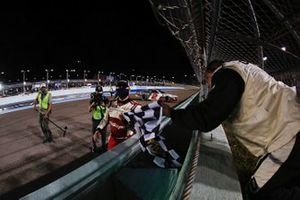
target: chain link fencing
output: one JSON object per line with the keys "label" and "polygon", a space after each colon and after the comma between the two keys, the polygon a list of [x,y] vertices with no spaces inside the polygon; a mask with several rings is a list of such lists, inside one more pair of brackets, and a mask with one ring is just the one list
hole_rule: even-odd
{"label": "chain link fencing", "polygon": [[181,43],[200,82],[203,78],[203,73],[208,62],[215,59],[221,59],[225,61],[240,60],[256,64],[272,75],[278,75],[284,72],[289,72],[300,71],[300,1],[296,0],[192,0],[149,0],[155,15],[159,23],[167,27],[170,31]]}

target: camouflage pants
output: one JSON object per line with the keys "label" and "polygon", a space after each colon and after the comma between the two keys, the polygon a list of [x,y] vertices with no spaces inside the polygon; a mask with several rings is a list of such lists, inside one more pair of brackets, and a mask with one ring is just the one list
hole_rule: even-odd
{"label": "camouflage pants", "polygon": [[48,123],[49,123],[48,119],[45,119],[43,114],[39,114],[39,123],[42,130],[43,134],[46,140],[47,139],[52,139],[52,133],[49,128]]}

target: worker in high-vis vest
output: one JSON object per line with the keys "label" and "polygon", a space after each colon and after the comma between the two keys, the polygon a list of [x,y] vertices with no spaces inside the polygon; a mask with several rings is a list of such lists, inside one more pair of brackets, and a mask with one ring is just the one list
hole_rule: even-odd
{"label": "worker in high-vis vest", "polygon": [[[300,199],[300,101],[299,103],[296,87],[291,87],[281,82],[276,80],[262,69],[253,64],[238,61],[224,62],[220,60],[216,60],[207,65],[206,77],[210,91],[206,99],[195,105],[189,106],[185,109],[174,110],[166,105],[163,105],[164,109],[163,114],[172,118],[172,123],[187,130],[198,130],[202,132],[207,132],[212,130],[221,124],[226,127],[225,131],[232,134],[248,149],[250,153],[261,159],[257,164],[257,168],[250,180],[249,185],[251,199],[273,200]],[[180,137],[184,137],[184,133],[175,137],[181,141]]]}
{"label": "worker in high-vis vest", "polygon": [[[103,90],[101,86],[100,85],[95,87],[95,92],[91,93],[91,96],[89,108],[89,112],[91,112],[92,116],[92,152],[101,152],[106,151],[106,134],[105,132],[101,132],[101,136],[97,134],[95,134],[96,129],[98,125],[103,118],[105,114],[106,110],[106,103],[108,102],[107,98],[103,95]],[[101,144],[99,140],[99,139],[101,139]]]}
{"label": "worker in high-vis vest", "polygon": [[52,107],[52,97],[51,93],[47,91],[46,84],[42,83],[41,86],[40,90],[37,95],[33,103],[35,111],[37,109],[36,107],[37,103],[39,107],[39,123],[44,136],[43,143],[51,142],[53,141],[51,129],[50,131],[48,123],[50,122],[48,120],[51,113]]}

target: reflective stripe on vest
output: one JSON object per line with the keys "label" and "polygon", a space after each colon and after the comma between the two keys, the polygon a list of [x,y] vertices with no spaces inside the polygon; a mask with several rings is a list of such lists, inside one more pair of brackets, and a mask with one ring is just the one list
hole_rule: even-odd
{"label": "reflective stripe on vest", "polygon": [[49,93],[46,94],[43,99],[41,99],[41,95],[42,97],[41,92],[38,96],[39,105],[40,109],[46,109],[44,110],[48,109],[49,94]]}
{"label": "reflective stripe on vest", "polygon": [[93,118],[93,119],[97,120],[101,120],[103,118],[105,110],[106,109],[100,106],[96,106],[95,110],[94,108],[92,112]]}

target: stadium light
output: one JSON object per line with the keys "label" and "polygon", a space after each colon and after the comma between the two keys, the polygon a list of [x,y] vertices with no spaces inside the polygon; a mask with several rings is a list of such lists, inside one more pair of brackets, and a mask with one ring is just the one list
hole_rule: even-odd
{"label": "stadium light", "polygon": [[133,77],[134,77],[136,76],[132,74],[131,76],[130,74],[130,80],[133,81]]}
{"label": "stadium light", "polygon": [[69,77],[69,71],[70,70],[66,69],[66,89],[68,89]]}
{"label": "stadium light", "polygon": [[[3,86],[0,82],[0,91],[3,87]],[[2,71],[1,73],[0,71],[1,76],[2,75],[6,74]],[[3,90],[3,97],[4,95],[4,88]]]}
{"label": "stadium light", "polygon": [[83,80],[86,80],[86,72],[88,71],[84,70],[83,73]]}
{"label": "stadium light", "polygon": [[267,57],[263,57],[263,61],[266,61],[267,59]]}
{"label": "stadium light", "polygon": [[5,90],[4,87],[2,83],[0,83],[0,92],[2,89],[2,95],[4,98],[5,94]]}
{"label": "stadium light", "polygon": [[136,82],[138,82],[138,78],[141,78],[141,75],[137,75],[136,78]]}
{"label": "stadium light", "polygon": [[84,70],[83,73],[83,78],[84,82],[87,82],[87,73],[91,72],[89,71],[91,70]]}
{"label": "stadium light", "polygon": [[280,48],[284,51],[286,51],[286,47],[284,47]]}
{"label": "stadium light", "polygon": [[100,74],[104,75],[104,71],[98,71],[97,75],[98,81],[99,84],[101,81],[100,75],[102,75]]}
{"label": "stadium light", "polygon": [[98,71],[97,74],[98,82],[100,82],[100,71]]}
{"label": "stadium light", "polygon": [[25,78],[26,74],[25,76],[26,72],[30,72],[30,70],[26,69],[28,70],[21,70],[21,73],[23,73],[23,93],[25,93],[26,87],[25,89],[26,81],[25,83],[26,80],[26,76]]}
{"label": "stadium light", "polygon": [[52,72],[53,72],[53,69],[48,70],[50,69],[45,69],[46,73],[46,80],[47,88],[49,83],[50,83],[49,76],[49,71]]}

